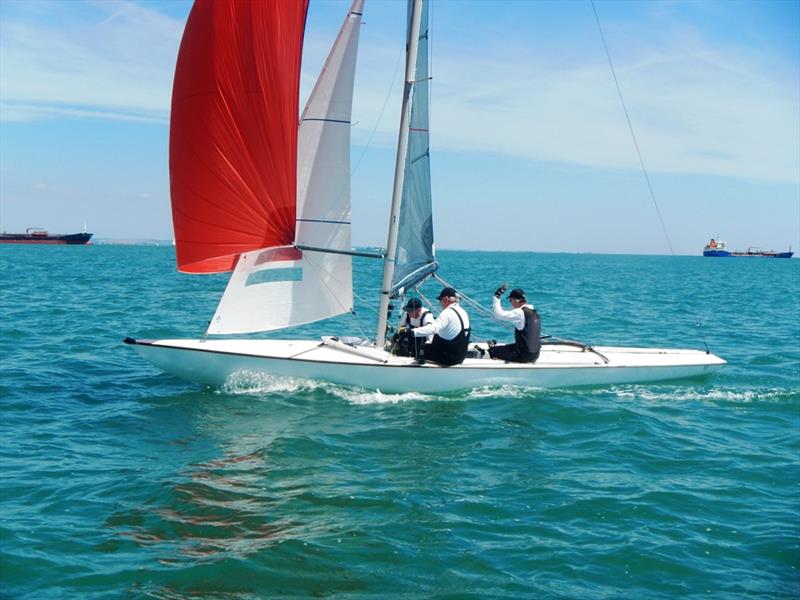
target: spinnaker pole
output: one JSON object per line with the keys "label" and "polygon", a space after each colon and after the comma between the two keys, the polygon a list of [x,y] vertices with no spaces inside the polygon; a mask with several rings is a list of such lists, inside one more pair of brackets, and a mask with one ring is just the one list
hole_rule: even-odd
{"label": "spinnaker pole", "polygon": [[397,237],[399,225],[398,217],[402,202],[402,196],[412,103],[411,89],[415,82],[416,67],[422,12],[422,0],[410,0],[412,4],[411,9],[411,17],[407,45],[405,81],[395,171],[392,201],[390,213],[389,228],[380,297],[376,338],[376,346],[381,349],[385,342],[389,302],[390,304],[397,249]]}

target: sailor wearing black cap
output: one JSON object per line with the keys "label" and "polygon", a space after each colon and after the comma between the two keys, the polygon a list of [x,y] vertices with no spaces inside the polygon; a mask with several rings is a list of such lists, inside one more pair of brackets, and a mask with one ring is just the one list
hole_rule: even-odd
{"label": "sailor wearing black cap", "polygon": [[425,338],[417,338],[413,336],[412,329],[418,327],[433,323],[434,318],[431,312],[423,308],[421,301],[417,298],[412,297],[408,301],[404,308],[405,314],[401,319],[398,328],[398,332],[392,338],[392,353],[398,356],[408,356],[420,358],[422,355],[420,350],[422,346],[426,341],[431,342],[432,336]]}
{"label": "sailor wearing black cap", "polygon": [[540,318],[533,305],[527,303],[525,292],[519,288],[513,289],[507,297],[512,305],[512,310],[506,311],[501,308],[500,297],[506,288],[504,284],[495,292],[493,300],[493,313],[499,319],[513,323],[515,330],[515,340],[513,344],[497,345],[489,348],[490,357],[511,362],[535,362],[539,356],[541,345],[541,329]]}
{"label": "sailor wearing black cap", "polygon": [[470,325],[469,318],[466,312],[459,304],[456,290],[451,287],[444,287],[437,298],[442,306],[442,311],[432,323],[412,330],[415,337],[433,336],[432,342],[424,344],[424,359],[447,366],[460,364],[466,356],[470,337]]}
{"label": "sailor wearing black cap", "polygon": [[430,311],[424,309],[421,302],[418,298],[412,297],[408,301],[404,308],[406,314],[401,321],[401,326],[409,328],[415,327],[419,327],[430,324],[434,321],[434,317]]}

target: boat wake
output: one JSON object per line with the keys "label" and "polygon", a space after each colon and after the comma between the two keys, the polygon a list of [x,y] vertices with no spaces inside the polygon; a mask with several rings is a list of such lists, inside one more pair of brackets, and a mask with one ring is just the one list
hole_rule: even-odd
{"label": "boat wake", "polygon": [[529,397],[547,391],[540,387],[508,385],[484,386],[462,391],[461,393],[427,394],[416,392],[389,393],[360,387],[354,387],[318,380],[268,374],[249,371],[239,371],[229,377],[224,385],[215,392],[219,394],[242,395],[286,394],[306,393],[319,391],[341,399],[353,405],[386,404],[397,404],[405,402],[442,401],[456,401],[475,400],[500,397],[509,399]]}
{"label": "boat wake", "polygon": [[539,395],[543,392],[548,391],[544,388],[533,386],[503,384],[496,386],[482,386],[468,391],[468,399],[479,399],[499,397],[511,399],[518,398],[530,397],[534,395]]}
{"label": "boat wake", "polygon": [[314,392],[319,391],[341,399],[353,405],[384,404],[393,404],[411,401],[423,401],[440,400],[445,397],[412,392],[402,393],[384,393],[379,390],[369,390],[365,388],[344,386],[329,382],[317,380],[275,375],[246,371],[241,371],[230,376],[226,382],[217,392],[221,394],[240,395],[289,394]]}
{"label": "boat wake", "polygon": [[637,385],[623,388],[616,388],[612,391],[618,398],[627,400],[638,399],[656,403],[695,402],[722,402],[741,403],[764,402],[782,402],[800,398],[800,390],[790,390],[779,388],[752,389],[748,390],[716,388],[707,390],[691,387],[672,387],[656,388]]}
{"label": "boat wake", "polygon": [[309,392],[319,390],[327,391],[336,385],[316,380],[277,375],[248,371],[238,371],[227,378],[225,384],[218,389],[216,393],[234,395],[245,395],[279,393],[290,393]]}
{"label": "boat wake", "polygon": [[378,390],[374,391],[370,390],[355,390],[342,388],[335,393],[343,399],[354,405],[389,404],[398,404],[406,402],[435,401],[447,399],[454,399],[441,396],[429,395],[415,392],[393,393],[383,393]]}

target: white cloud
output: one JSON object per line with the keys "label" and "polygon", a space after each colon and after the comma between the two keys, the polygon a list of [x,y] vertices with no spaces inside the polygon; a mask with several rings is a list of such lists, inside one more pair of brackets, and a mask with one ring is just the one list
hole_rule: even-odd
{"label": "white cloud", "polygon": [[[613,46],[617,73],[647,167],[654,172],[697,173],[796,183],[800,177],[800,107],[796,63],[784,72],[756,52],[715,45],[688,24],[672,23],[657,30],[610,29],[609,40],[625,40],[625,47]],[[535,41],[519,38],[480,47],[441,44],[434,56],[431,139],[435,150],[500,154],[534,160],[609,168],[638,168],[638,161],[602,49],[583,61],[552,56]],[[2,90],[2,121],[63,117],[167,121],[175,57],[184,23],[137,3],[122,1],[90,3],[80,19],[58,2],[45,5],[55,13],[48,22],[5,15],[2,23],[0,83]],[[362,144],[371,133],[386,99],[400,49],[364,32],[356,84],[354,141]],[[396,142],[402,64],[393,92],[372,144],[389,148]],[[307,53],[320,63],[324,54],[321,37],[311,30],[306,39]],[[311,88],[312,70],[304,63],[303,91]]]}
{"label": "white cloud", "polygon": [[[800,165],[798,98],[796,83],[771,80],[765,74],[723,59],[699,54],[661,54],[635,64],[617,65],[616,69],[635,132],[648,168],[656,171],[711,174],[790,182],[798,182]],[[525,64],[485,59],[471,65],[476,75],[470,78],[459,62],[439,60],[434,99],[432,134],[436,147],[464,151],[482,151],[540,160],[613,168],[638,168],[638,162],[621,105],[607,63],[553,72]]]}
{"label": "white cloud", "polygon": [[162,111],[147,111],[133,107],[122,107],[117,110],[99,110],[91,108],[77,107],[55,103],[44,103],[40,105],[7,102],[0,105],[0,122],[5,121],[32,121],[67,117],[68,118],[86,118],[108,120],[114,120],[135,121],[168,124],[168,116]]}
{"label": "white cloud", "polygon": [[[615,68],[645,164],[653,172],[702,174],[791,183],[800,182],[800,85],[796,56],[782,56],[778,48],[743,44],[731,30],[728,40],[716,39],[670,12],[650,23],[616,24],[606,28]],[[434,151],[482,152],[547,162],[619,169],[639,169],[639,163],[621,104],[597,30],[570,30],[556,44],[537,35],[481,38],[482,43],[442,41],[433,56],[431,139]],[[394,51],[382,45],[360,54],[355,103],[355,141],[363,143],[371,130],[389,84]],[[394,145],[398,108],[394,101],[373,144]]]}
{"label": "white cloud", "polygon": [[83,4],[54,2],[40,6],[48,12],[46,22],[40,13],[27,13],[22,5],[16,3],[14,14],[4,14],[0,39],[0,80],[4,120],[26,120],[56,116],[90,117],[95,118],[165,120],[168,114],[172,69],[164,66],[174,64],[183,23],[131,2],[114,1]]}

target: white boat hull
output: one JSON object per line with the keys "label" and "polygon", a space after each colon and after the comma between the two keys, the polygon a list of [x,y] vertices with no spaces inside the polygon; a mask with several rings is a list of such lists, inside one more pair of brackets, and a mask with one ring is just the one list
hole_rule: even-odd
{"label": "white boat hull", "polygon": [[430,363],[419,365],[409,358],[396,357],[375,348],[346,345],[331,337],[319,341],[301,340],[177,340],[131,340],[124,340],[135,347],[141,356],[163,371],[187,380],[211,386],[223,386],[232,376],[262,374],[324,381],[393,393],[411,392],[440,393],[486,386],[513,385],[547,388],[661,381],[700,376],[714,371],[727,362],[715,355],[696,350],[596,347],[594,352],[567,345],[545,345],[536,364],[517,364],[487,359],[468,358],[459,366],[443,367]]}

